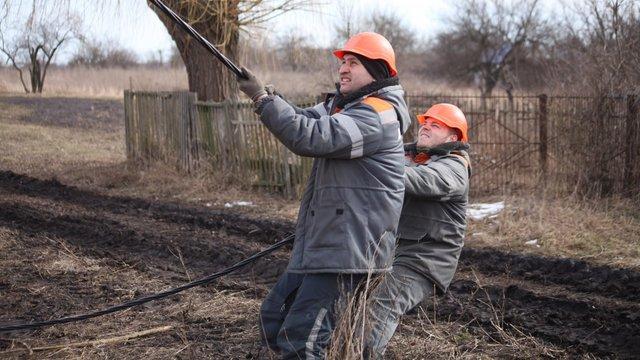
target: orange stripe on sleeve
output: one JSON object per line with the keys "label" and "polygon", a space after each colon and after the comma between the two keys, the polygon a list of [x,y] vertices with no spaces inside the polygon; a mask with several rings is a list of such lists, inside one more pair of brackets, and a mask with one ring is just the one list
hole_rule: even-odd
{"label": "orange stripe on sleeve", "polygon": [[393,109],[393,106],[388,102],[384,100],[374,97],[366,97],[362,102],[370,106],[378,113],[391,109]]}

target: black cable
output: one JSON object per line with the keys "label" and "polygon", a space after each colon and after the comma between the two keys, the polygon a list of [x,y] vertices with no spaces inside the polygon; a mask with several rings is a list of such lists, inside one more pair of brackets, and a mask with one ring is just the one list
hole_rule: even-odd
{"label": "black cable", "polygon": [[178,287],[130,301],[101,310],[79,315],[70,316],[57,319],[26,324],[6,325],[0,326],[0,332],[5,332],[18,330],[31,329],[52,325],[79,321],[101,316],[119,311],[172,295],[194,287],[206,284],[218,278],[228,274],[280,248],[289,243],[293,242],[294,235],[290,235],[266,249],[255,254],[235,264],[230,267],[201,279],[193,281]]}
{"label": "black cable", "polygon": [[190,25],[160,0],[148,0],[153,4],[167,16],[180,26],[183,30],[189,34],[205,48],[217,58],[238,77],[245,79],[248,78],[237,65],[236,65],[216,48]]}

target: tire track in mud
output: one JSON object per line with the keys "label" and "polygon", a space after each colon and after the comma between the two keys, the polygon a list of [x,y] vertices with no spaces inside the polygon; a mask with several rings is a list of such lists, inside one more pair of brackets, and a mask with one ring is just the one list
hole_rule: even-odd
{"label": "tire track in mud", "polygon": [[[183,274],[175,255],[168,250],[168,246],[179,246],[190,270],[208,273],[236,262],[257,251],[261,244],[269,244],[293,231],[294,225],[290,222],[250,218],[243,215],[172,203],[124,197],[109,196],[64,185],[55,180],[43,180],[0,170],[0,225],[34,237],[43,234],[64,239],[90,256],[97,256],[109,261],[125,261],[152,275],[166,273],[164,277],[174,281]],[[640,274],[635,270],[595,266],[583,261],[506,253],[498,250],[465,248],[461,258],[460,273],[469,273],[472,269],[486,275],[487,285],[481,286],[473,280],[458,280],[453,283],[448,294],[441,297],[434,308],[440,319],[447,318],[451,321],[461,321],[489,333],[495,331],[496,309],[500,310],[500,320],[505,329],[512,325],[528,334],[560,346],[575,354],[589,353],[626,358],[640,353]],[[232,278],[244,284],[216,283],[216,286],[246,289],[250,283],[257,283],[264,290],[264,284],[272,283],[286,266],[286,252],[280,251]],[[526,285],[499,278],[505,274],[514,279],[525,279]],[[557,293],[558,286],[568,294]]]}
{"label": "tire track in mud", "polygon": [[224,229],[228,233],[240,235],[270,245],[293,231],[294,224],[265,219],[255,219],[229,212],[206,210],[200,208],[173,203],[146,200],[138,198],[111,196],[104,195],[96,192],[78,189],[77,187],[61,184],[57,179],[43,180],[14,173],[10,171],[0,171],[0,189],[9,193],[25,195],[31,197],[45,198],[54,201],[77,205],[93,210],[110,212],[114,214],[149,217],[175,224],[190,225],[212,230]]}
{"label": "tire track in mud", "polygon": [[465,248],[461,256],[461,267],[470,266],[486,274],[508,274],[544,284],[558,284],[579,292],[600,294],[625,300],[640,301],[640,273],[635,270],[592,265],[584,261],[567,258],[553,258],[531,255],[515,254],[486,249]]}
{"label": "tire track in mud", "polygon": [[497,284],[488,279],[488,284],[480,286],[475,280],[456,280],[451,286],[448,293],[437,300],[436,304],[427,301],[421,306],[429,314],[435,311],[439,319],[446,318],[464,323],[500,338],[499,331],[515,334],[514,328],[524,333],[565,348],[569,353],[578,354],[587,352],[601,356],[614,356],[618,358],[635,358],[640,352],[640,304],[603,304],[586,297],[581,299],[569,298],[564,294],[552,293],[540,293],[540,289],[529,290],[514,284]]}
{"label": "tire track in mud", "polygon": [[[211,273],[240,261],[260,249],[259,243],[236,236],[211,236],[210,232],[190,231],[183,227],[177,231],[177,237],[149,224],[149,230],[144,230],[147,224],[133,226],[123,221],[106,216],[73,214],[68,213],[62,214],[40,207],[15,201],[0,201],[0,225],[32,237],[44,236],[63,239],[85,256],[102,259],[109,265],[128,264],[140,271],[166,271],[182,274],[180,263],[171,248],[179,248],[187,266],[200,275]],[[277,264],[282,267],[287,266],[282,256],[270,255],[253,265],[253,272],[258,271],[264,279],[263,283],[275,279],[279,272]],[[249,267],[234,274],[238,279],[252,271]]]}

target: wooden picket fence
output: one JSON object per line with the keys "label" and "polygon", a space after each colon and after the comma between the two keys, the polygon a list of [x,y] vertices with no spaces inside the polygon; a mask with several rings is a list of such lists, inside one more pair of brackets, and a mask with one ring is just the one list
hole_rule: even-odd
{"label": "wooden picket fence", "polygon": [[[481,98],[477,96],[425,95],[407,95],[406,99],[412,114],[422,113],[433,104],[443,102],[455,103],[464,111],[468,121],[473,171],[471,186],[473,194],[501,194],[522,191],[528,192],[551,186],[560,191],[574,191],[579,188],[596,188],[599,193],[634,194],[640,185],[640,135],[638,98],[633,95],[601,98],[538,95],[530,96]],[[219,103],[197,101],[195,93],[179,92],[124,92],[127,154],[129,159],[135,161],[155,160],[171,163],[188,172],[204,167],[229,176],[234,181],[247,186],[257,186],[293,197],[301,194],[311,167],[312,159],[295,155],[285,147],[262,125],[250,104],[227,101]],[[405,135],[405,141],[411,141],[418,130],[414,120],[413,128]],[[299,106],[312,106],[313,102],[299,103]]]}
{"label": "wooden picket fence", "polygon": [[312,159],[295,155],[270,134],[254,113],[251,103],[235,103],[228,101],[220,103],[203,102],[197,101],[194,93],[180,92],[160,92],[156,93],[126,91],[124,96],[127,158],[134,161],[147,161],[151,160],[173,163],[179,168],[188,172],[204,167],[225,175],[232,180],[243,185],[263,187],[271,191],[281,192],[290,197],[294,197],[301,193],[312,163]]}

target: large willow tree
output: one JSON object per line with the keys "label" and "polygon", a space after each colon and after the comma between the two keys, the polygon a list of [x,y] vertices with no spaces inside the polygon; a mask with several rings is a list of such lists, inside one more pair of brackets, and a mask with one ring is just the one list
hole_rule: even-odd
{"label": "large willow tree", "polygon": [[[298,0],[282,0],[278,1],[258,0],[164,0],[165,4],[177,13],[228,57],[237,64],[240,31],[243,27],[263,23],[283,13],[303,6],[304,1]],[[149,4],[156,12],[168,30],[175,42],[187,69],[189,87],[190,91],[197,92],[200,99],[217,101],[237,97],[237,91],[235,77],[228,69],[168,18],[158,11],[153,5]]]}

